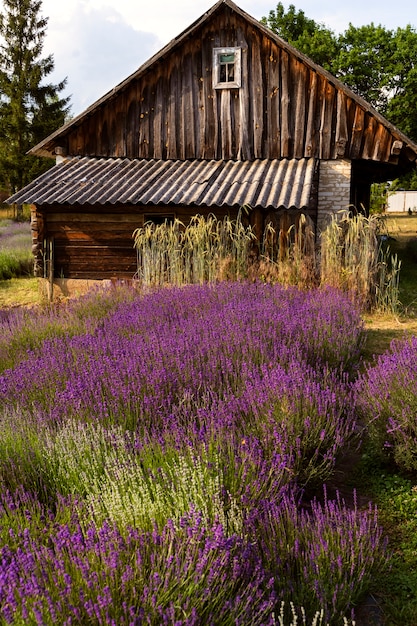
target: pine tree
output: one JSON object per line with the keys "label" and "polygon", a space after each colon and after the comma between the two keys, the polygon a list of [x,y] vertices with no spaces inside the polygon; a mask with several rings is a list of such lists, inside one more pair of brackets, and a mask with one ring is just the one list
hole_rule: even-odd
{"label": "pine tree", "polygon": [[66,87],[67,78],[55,85],[44,80],[54,69],[53,54],[43,58],[42,53],[48,19],[40,15],[43,0],[3,0],[3,11],[0,16],[0,189],[10,194],[21,188],[52,165],[54,161],[29,155],[27,151],[63,124],[69,112],[69,98],[60,98],[59,93]]}

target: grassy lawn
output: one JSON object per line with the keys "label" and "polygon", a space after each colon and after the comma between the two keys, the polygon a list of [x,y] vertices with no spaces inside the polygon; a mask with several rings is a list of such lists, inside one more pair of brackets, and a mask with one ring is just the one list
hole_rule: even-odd
{"label": "grassy lawn", "polygon": [[31,278],[15,278],[8,280],[0,280],[0,308],[5,308],[19,306],[30,306],[42,304],[43,300],[39,286],[39,282],[37,278],[29,277]]}

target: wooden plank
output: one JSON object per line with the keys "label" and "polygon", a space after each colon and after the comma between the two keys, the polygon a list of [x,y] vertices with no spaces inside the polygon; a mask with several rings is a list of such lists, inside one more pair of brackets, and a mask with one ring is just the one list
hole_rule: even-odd
{"label": "wooden plank", "polygon": [[[72,222],[76,228],[77,223],[89,224],[93,227],[101,228],[106,224],[111,224],[116,226],[120,223],[134,223],[140,220],[140,216],[139,211],[136,213],[127,212],[123,214],[118,213],[110,214],[105,214],[74,212],[63,213],[61,212],[48,212],[47,217],[47,222],[48,226],[58,222],[62,223],[64,226]],[[145,208],[144,208],[145,212],[150,212]]]}
{"label": "wooden plank", "polygon": [[378,123],[375,133],[372,157],[373,160],[381,162],[388,162],[390,154],[390,135],[387,130],[382,124]]}
{"label": "wooden plank", "polygon": [[97,245],[120,245],[128,247],[133,246],[133,233],[135,229],[118,233],[113,233],[110,231],[84,232],[67,229],[61,229],[56,231],[50,230],[49,235],[53,237],[55,241],[70,243],[76,245],[81,243],[89,247]]}
{"label": "wooden plank", "polygon": [[364,133],[364,140],[363,144],[361,157],[364,159],[371,159],[372,157],[376,126],[376,120],[372,115],[368,115],[368,117]]}
{"label": "wooden plank", "polygon": [[115,155],[118,157],[122,157],[126,156],[127,152],[126,139],[126,112],[127,108],[126,103],[126,93],[122,91],[121,97],[115,101],[116,111],[116,121],[115,144]]}
{"label": "wooden plank", "polygon": [[177,98],[178,90],[178,69],[172,59],[171,62],[167,64],[170,72],[169,77],[169,90],[165,97],[167,110],[166,117],[167,122],[166,139],[167,159],[173,159],[178,158],[177,147],[177,136],[176,132],[177,126],[177,108],[178,102]]}
{"label": "wooden plank", "polygon": [[347,114],[347,98],[343,91],[339,90],[337,92],[337,108],[336,131],[334,145],[334,158],[340,158],[345,156],[346,149],[348,141]]}
{"label": "wooden plank", "polygon": [[252,139],[249,122],[250,116],[249,81],[249,70],[248,45],[242,33],[239,39],[242,50],[241,57],[242,86],[239,90],[239,110],[237,146],[237,158],[243,160],[250,159],[252,155]]}
{"label": "wooden plank", "polygon": [[205,38],[203,38],[201,51],[202,59],[202,101],[201,105],[203,108],[201,118],[201,123],[203,126],[200,130],[200,134],[202,146],[202,150],[201,157],[207,159],[214,159],[216,150],[216,133],[217,121],[215,117],[215,103],[216,95],[212,83],[212,60],[213,36],[210,31]]}
{"label": "wooden plank", "polygon": [[179,76],[179,83],[180,111],[181,113],[179,125],[177,128],[177,132],[180,138],[179,158],[183,159],[191,158],[195,155],[194,132],[194,118],[192,94],[192,83],[193,77],[191,65],[191,55],[188,53],[182,57],[182,70]]}
{"label": "wooden plank", "polygon": [[356,159],[360,157],[363,138],[364,133],[365,117],[365,112],[362,107],[356,106],[353,125],[352,130],[352,134],[350,143],[349,156],[352,159]]}
{"label": "wooden plank", "polygon": [[199,117],[198,122],[198,151],[202,158],[206,158],[205,155],[207,154],[206,147],[206,130],[207,108],[208,110],[207,102],[207,98],[208,98],[205,87],[206,85],[206,81],[202,74],[199,78],[198,112]]}
{"label": "wooden plank", "polygon": [[201,103],[202,71],[202,42],[199,38],[192,47],[191,51],[192,55],[191,70],[191,77],[190,81],[192,86],[192,96],[193,108],[192,112],[194,120],[194,153],[193,158],[201,158],[201,152],[203,144],[201,142],[202,137],[200,128],[204,122],[204,118],[202,118]]}
{"label": "wooden plank", "polygon": [[280,158],[280,128],[279,105],[279,50],[276,45],[270,42],[268,58],[266,62],[267,66],[267,85],[266,89],[267,97],[267,143],[266,156],[271,159]]}
{"label": "wooden plank", "polygon": [[292,82],[295,86],[295,103],[294,110],[295,114],[294,129],[294,142],[293,157],[297,158],[301,158],[304,156],[305,134],[306,106],[307,79],[308,75],[306,65],[297,59],[293,59],[292,70]]}
{"label": "wooden plank", "polygon": [[304,151],[304,157],[310,157],[315,156],[316,148],[316,118],[317,100],[318,80],[317,73],[310,69],[309,76],[309,93],[305,140]]}
{"label": "wooden plank", "polygon": [[126,156],[130,158],[136,158],[138,155],[138,109],[136,100],[132,99],[128,106],[127,113],[126,145]]}
{"label": "wooden plank", "polygon": [[150,88],[146,83],[143,86],[143,90],[140,95],[139,110],[139,158],[148,158],[150,153],[149,149],[150,139],[150,109],[151,105]]}
{"label": "wooden plank", "polygon": [[263,87],[263,76],[260,49],[260,41],[257,37],[253,36],[251,51],[251,76],[250,95],[252,106],[252,122],[253,144],[253,159],[262,158],[263,154],[263,140],[264,122],[264,109],[263,102],[264,98]]}
{"label": "wooden plank", "polygon": [[232,129],[231,106],[231,89],[220,89],[220,127],[221,149],[221,159],[230,159],[233,157],[232,148]]}
{"label": "wooden plank", "polygon": [[288,158],[292,156],[291,151],[290,113],[289,82],[289,54],[284,50],[281,51],[281,62],[280,66],[281,74],[281,158]]}
{"label": "wooden plank", "polygon": [[136,250],[133,248],[120,247],[100,246],[99,245],[92,247],[81,245],[65,245],[57,243],[55,247],[56,252],[68,255],[68,259],[72,259],[74,263],[76,263],[80,265],[88,263],[88,259],[96,257],[101,257],[101,264],[106,259],[114,259],[115,257],[131,261],[134,258],[136,258]]}
{"label": "wooden plank", "polygon": [[152,152],[155,159],[162,159],[165,153],[165,136],[164,117],[166,90],[164,87],[162,77],[160,76],[156,84],[154,92],[154,102],[152,114],[153,135],[152,140]]}
{"label": "wooden plank", "polygon": [[320,158],[327,160],[333,157],[331,149],[332,145],[332,140],[333,112],[335,96],[335,87],[327,80],[324,85],[321,119],[320,134]]}

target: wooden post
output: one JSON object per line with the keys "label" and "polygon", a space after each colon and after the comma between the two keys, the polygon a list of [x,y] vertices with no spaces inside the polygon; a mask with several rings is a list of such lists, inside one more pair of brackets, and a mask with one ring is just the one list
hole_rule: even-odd
{"label": "wooden post", "polygon": [[48,302],[52,302],[53,298],[53,292],[54,270],[54,253],[53,238],[47,238],[44,243],[45,260],[44,263],[44,276],[47,280],[47,294]]}

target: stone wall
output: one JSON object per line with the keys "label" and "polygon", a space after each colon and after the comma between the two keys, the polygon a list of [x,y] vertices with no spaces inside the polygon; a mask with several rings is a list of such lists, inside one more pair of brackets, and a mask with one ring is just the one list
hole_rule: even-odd
{"label": "stone wall", "polygon": [[317,225],[319,231],[323,231],[331,219],[332,215],[349,208],[350,202],[351,172],[351,162],[346,160],[320,160],[318,202],[318,210]]}

